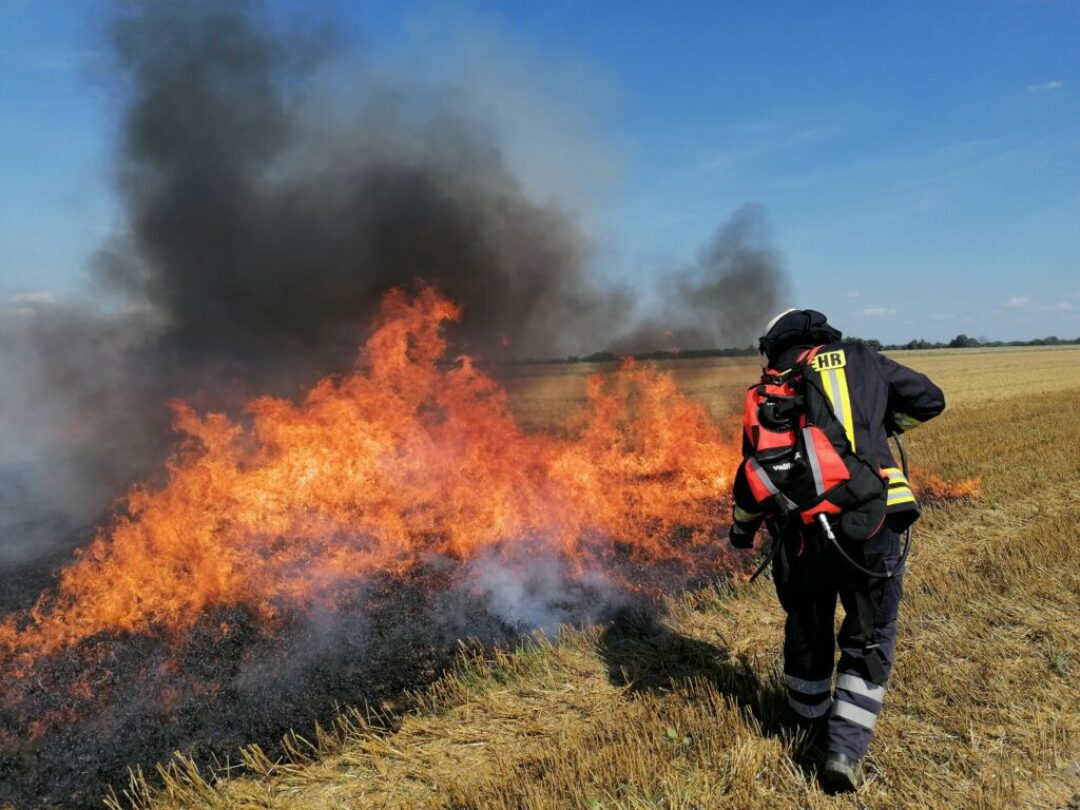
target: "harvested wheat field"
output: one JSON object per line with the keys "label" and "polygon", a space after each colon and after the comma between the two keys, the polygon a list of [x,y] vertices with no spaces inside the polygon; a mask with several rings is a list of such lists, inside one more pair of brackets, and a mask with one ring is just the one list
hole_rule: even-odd
{"label": "harvested wheat field", "polygon": [[[285,739],[286,756],[270,758],[257,748],[245,749],[213,773],[182,758],[110,797],[109,806],[167,810],[183,808],[585,808],[1045,808],[1080,807],[1080,568],[1077,564],[1080,468],[1080,349],[915,352],[896,358],[932,376],[950,401],[945,414],[907,438],[918,479],[978,480],[977,496],[928,507],[918,527],[902,605],[898,662],[869,759],[872,778],[856,798],[826,797],[799,764],[800,739],[780,725],[784,695],[780,678],[782,615],[766,576],[751,586],[722,585],[670,596],[659,616],[627,613],[604,625],[571,628],[506,649],[464,651],[456,668],[403,704],[346,711],[329,727]],[[556,421],[585,396],[582,366],[523,367],[508,382],[514,410],[527,426]],[[714,420],[731,420],[754,366],[700,361],[667,365],[684,391],[705,402]]]}

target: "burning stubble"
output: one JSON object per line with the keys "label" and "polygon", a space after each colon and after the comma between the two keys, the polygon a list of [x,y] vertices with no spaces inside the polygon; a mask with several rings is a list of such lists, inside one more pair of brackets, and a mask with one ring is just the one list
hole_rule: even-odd
{"label": "burning stubble", "polygon": [[[387,689],[413,685],[437,673],[460,637],[502,642],[535,628],[554,630],[562,622],[593,621],[617,607],[729,573],[737,567],[715,532],[738,451],[735,436],[724,437],[701,405],[681,396],[670,377],[630,363],[613,379],[589,379],[586,407],[564,424],[561,436],[521,431],[509,410],[506,393],[466,357],[450,363],[443,328],[459,315],[454,305],[427,287],[414,297],[391,291],[352,371],[317,382],[299,402],[264,396],[248,402],[243,422],[174,402],[175,425],[185,438],[170,459],[163,484],[131,489],[125,506],[29,612],[8,614],[0,624],[0,674],[5,685],[0,708],[0,765],[13,800],[72,789],[65,760],[91,761],[102,779],[115,779],[131,759],[212,743],[218,750],[304,722],[336,700],[375,699]],[[35,767],[20,769],[26,751],[34,750]]]}
{"label": "burning stubble", "polygon": [[270,623],[282,601],[310,608],[334,600],[333,582],[410,569],[420,552],[473,561],[480,552],[515,548],[525,560],[554,552],[578,563],[563,576],[570,580],[590,563],[611,557],[614,543],[636,560],[693,562],[687,549],[668,541],[679,528],[689,528],[688,546],[712,545],[711,529],[737,456],[734,437],[725,441],[700,404],[681,397],[671,378],[647,368],[625,367],[612,384],[595,377],[588,385],[588,407],[567,424],[568,438],[522,432],[510,411],[505,392],[466,358],[446,369],[444,325],[457,319],[458,309],[429,288],[413,299],[391,292],[351,374],[318,382],[299,403],[263,396],[247,403],[245,423],[214,413],[201,416],[185,403],[174,403],[175,425],[185,438],[167,465],[167,481],[162,488],[137,487],[128,494],[126,508],[61,576],[59,591],[42,600],[25,629],[10,621],[0,626],[0,641],[10,652],[51,653],[102,632],[142,632],[163,623],[183,633],[211,606],[241,604]]}

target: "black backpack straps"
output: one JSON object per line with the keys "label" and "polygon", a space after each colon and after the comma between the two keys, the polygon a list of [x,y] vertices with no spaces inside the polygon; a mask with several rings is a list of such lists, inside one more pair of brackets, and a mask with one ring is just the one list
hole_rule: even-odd
{"label": "black backpack straps", "polygon": [[799,370],[801,376],[805,376],[806,369],[811,367],[814,359],[823,347],[824,349],[824,344],[811,348],[801,355],[795,365]]}
{"label": "black backpack straps", "polygon": [[808,350],[799,356],[792,366],[784,371],[782,375],[785,379],[789,380],[792,384],[800,393],[805,387],[808,382],[813,383],[808,377],[808,372],[812,367],[812,362],[817,353],[825,346],[819,345]]}

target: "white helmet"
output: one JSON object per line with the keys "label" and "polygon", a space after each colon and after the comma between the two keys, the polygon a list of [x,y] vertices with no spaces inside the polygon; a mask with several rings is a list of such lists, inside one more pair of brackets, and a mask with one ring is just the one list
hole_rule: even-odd
{"label": "white helmet", "polygon": [[770,330],[778,323],[781,318],[788,314],[797,311],[793,308],[789,308],[775,315],[767,324],[762,334],[767,335]]}

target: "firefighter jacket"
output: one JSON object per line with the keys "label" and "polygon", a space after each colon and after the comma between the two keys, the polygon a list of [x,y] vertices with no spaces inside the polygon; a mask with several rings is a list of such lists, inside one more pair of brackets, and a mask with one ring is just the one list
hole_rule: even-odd
{"label": "firefighter jacket", "polygon": [[[910,430],[944,411],[945,404],[943,392],[924,375],[902,365],[859,343],[839,342],[819,347],[813,357],[812,369],[830,401],[837,420],[842,424],[853,451],[877,467],[887,480],[886,523],[895,530],[902,530],[918,517],[918,505],[908,482],[893,456],[887,438],[892,433]],[[746,474],[747,460],[754,450],[745,435],[742,443],[744,459],[737,472],[733,488],[733,524],[731,532],[733,545],[748,546],[752,536],[766,517],[751,491]],[[788,370],[811,346],[791,347],[772,366],[777,370]]]}

